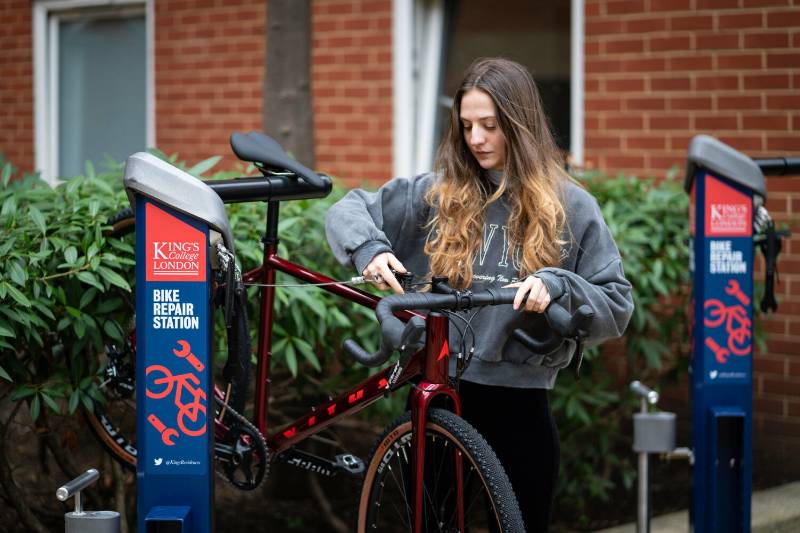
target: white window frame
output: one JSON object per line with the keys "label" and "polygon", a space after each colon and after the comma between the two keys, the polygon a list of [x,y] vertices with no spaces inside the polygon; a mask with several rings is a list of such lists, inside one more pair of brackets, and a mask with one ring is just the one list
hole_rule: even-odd
{"label": "white window frame", "polygon": [[145,14],[146,64],[145,82],[146,114],[146,147],[155,147],[155,94],[154,61],[154,0],[40,0],[33,2],[34,109],[34,140],[35,166],[44,180],[53,185],[58,183],[57,171],[59,158],[58,89],[58,52],[58,36],[60,16],[82,8],[124,6],[143,6]]}
{"label": "white window frame", "polygon": [[[393,171],[395,176],[409,176],[432,169],[435,148],[434,143],[439,87],[442,77],[442,45],[444,26],[444,0],[393,0]],[[570,117],[570,149],[575,166],[582,166],[584,157],[584,0],[571,0]]]}

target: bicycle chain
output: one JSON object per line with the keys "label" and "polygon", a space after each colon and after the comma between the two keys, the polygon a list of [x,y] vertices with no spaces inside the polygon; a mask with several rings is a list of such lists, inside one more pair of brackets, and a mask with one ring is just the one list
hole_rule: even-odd
{"label": "bicycle chain", "polygon": [[[268,476],[270,471],[270,454],[265,438],[255,425],[251,423],[248,419],[239,413],[227,404],[223,403],[221,399],[215,395],[215,400],[218,406],[226,410],[226,414],[230,414],[240,423],[251,430],[258,437],[257,446],[258,450],[262,455],[264,462],[264,474],[258,484],[248,490],[254,490],[261,486],[261,485]],[[229,479],[226,473],[216,468],[218,466],[220,466],[220,461],[216,460],[215,473],[227,481],[231,485],[238,490],[244,490],[236,485]]]}

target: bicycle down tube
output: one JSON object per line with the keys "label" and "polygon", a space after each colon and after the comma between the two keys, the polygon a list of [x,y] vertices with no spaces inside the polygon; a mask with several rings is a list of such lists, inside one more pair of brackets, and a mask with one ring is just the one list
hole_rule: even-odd
{"label": "bicycle down tube", "polygon": [[[276,270],[310,283],[331,283],[320,288],[358,304],[374,309],[380,298],[340,283],[329,277],[277,256],[278,234],[277,236],[279,202],[268,203],[268,212],[264,248],[263,265],[242,275],[245,283],[259,282],[266,284],[261,289],[261,316],[259,320],[254,418],[256,426],[267,438],[270,448],[279,453],[299,441],[310,433],[315,433],[331,423],[334,417],[346,412],[352,413],[364,408],[383,395],[392,367],[386,369],[349,391],[329,402],[313,409],[311,414],[299,419],[280,433],[269,435],[267,425],[269,389],[269,374],[271,355]],[[404,383],[412,375],[411,370],[420,368],[418,364],[411,364],[405,373],[408,377],[397,384]],[[397,314],[402,320],[408,320],[414,313],[406,311]]]}

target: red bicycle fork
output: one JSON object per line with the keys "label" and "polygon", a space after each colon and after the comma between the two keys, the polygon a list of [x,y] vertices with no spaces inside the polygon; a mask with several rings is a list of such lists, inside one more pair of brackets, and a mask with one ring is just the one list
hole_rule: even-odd
{"label": "red bicycle fork", "polygon": [[[435,312],[428,315],[426,326],[427,349],[422,381],[418,385],[413,387],[410,397],[412,418],[412,462],[411,479],[413,508],[412,513],[413,533],[423,532],[423,487],[425,464],[425,430],[427,422],[427,414],[433,400],[439,396],[444,396],[452,401],[452,410],[456,415],[461,416],[461,406],[458,394],[448,383],[449,350],[448,340],[449,322],[447,316]],[[460,532],[464,530],[464,521],[462,456],[457,448],[453,447],[453,460],[455,475],[457,525]]]}

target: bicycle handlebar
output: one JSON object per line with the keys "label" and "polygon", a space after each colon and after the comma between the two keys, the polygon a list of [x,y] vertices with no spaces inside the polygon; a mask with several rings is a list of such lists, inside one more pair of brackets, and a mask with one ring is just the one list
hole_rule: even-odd
{"label": "bicycle handlebar", "polygon": [[[403,348],[418,342],[424,332],[424,324],[421,318],[415,317],[406,324],[394,316],[394,312],[404,310],[457,310],[489,305],[501,305],[513,303],[518,289],[488,289],[479,293],[461,292],[446,294],[417,293],[392,295],[380,300],[376,308],[376,316],[381,324],[382,336],[381,347],[377,352],[369,353],[352,340],[345,341],[344,347],[358,362],[367,366],[379,366],[385,363],[395,349]],[[583,337],[594,314],[589,305],[581,305],[573,315],[557,303],[551,302],[544,314],[554,334],[542,341],[536,340],[519,329],[514,332],[513,337],[532,351],[546,354],[557,348],[565,338]]]}

